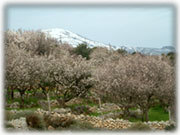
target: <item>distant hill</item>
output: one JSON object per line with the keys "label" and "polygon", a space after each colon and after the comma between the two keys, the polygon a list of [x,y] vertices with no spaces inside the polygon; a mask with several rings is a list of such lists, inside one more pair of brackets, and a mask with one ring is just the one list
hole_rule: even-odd
{"label": "distant hill", "polygon": [[117,49],[123,49],[130,53],[137,52],[139,52],[143,54],[153,55],[157,55],[166,54],[170,52],[175,52],[175,48],[172,46],[165,46],[161,48],[153,48],[135,47],[131,47],[121,46],[117,47],[115,46],[111,46],[106,44],[91,40],[79,35],[67,30],[62,29],[58,28],[54,28],[56,29],[49,29],[41,30],[41,31],[50,36],[57,39],[58,41],[63,43],[67,43],[75,47],[82,43],[87,43],[89,47],[99,47],[97,46],[111,48],[116,50]]}

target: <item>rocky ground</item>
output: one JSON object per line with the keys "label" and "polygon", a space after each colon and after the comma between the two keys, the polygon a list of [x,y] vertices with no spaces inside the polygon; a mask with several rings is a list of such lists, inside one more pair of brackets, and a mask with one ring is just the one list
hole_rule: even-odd
{"label": "rocky ground", "polygon": [[[38,110],[34,112],[38,114],[43,116],[46,115],[50,115],[51,117],[51,119],[55,119],[60,118],[64,120],[65,121],[68,119],[73,119],[79,121],[87,122],[91,124],[96,128],[99,128],[111,130],[118,130],[127,129],[132,126],[133,122],[127,121],[128,120],[119,119],[105,118],[92,116],[80,114],[81,115],[76,115],[72,113],[71,113],[70,109],[66,109],[62,108],[60,109],[56,109],[49,114],[49,112],[41,109],[36,109]],[[7,124],[11,124],[13,126],[7,129],[12,129],[12,127],[17,130],[25,130],[25,131],[29,130],[29,129],[26,122],[26,118],[22,117],[21,118],[12,120],[7,122]],[[143,123],[147,125],[153,130],[163,130],[166,126],[172,124],[168,121],[162,121],[160,122],[145,122]],[[48,130],[52,130],[55,128],[49,125]],[[13,113],[17,113],[17,111],[10,111]]]}
{"label": "rocky ground", "polygon": [[[73,120],[77,121],[84,122],[91,124],[94,128],[112,130],[127,130],[132,127],[135,123],[136,122],[131,122],[127,120],[121,119],[119,119],[122,114],[122,110],[121,109],[118,105],[111,103],[103,103],[100,107],[98,103],[98,98],[92,100],[95,102],[96,100],[97,104],[92,106],[82,105],[85,102],[81,99],[76,98],[66,103],[67,108],[59,108],[59,101],[55,100],[51,100],[51,106],[56,108],[51,111],[51,113],[50,114],[47,110],[47,101],[45,100],[40,100],[39,99],[38,104],[42,109],[40,109],[40,108],[35,111],[34,112],[39,116],[46,116],[48,115],[52,121],[60,119],[58,120],[64,121]],[[23,117],[14,118],[8,121],[6,121],[6,129],[15,130],[13,129],[20,131],[25,130],[23,131],[32,130],[27,125],[25,116],[21,116]],[[164,130],[166,126],[173,124],[169,121],[163,121],[157,122],[159,121],[154,121],[152,122],[143,122],[143,124],[148,126],[148,127],[154,131],[155,130]],[[11,112],[10,110],[11,115],[19,113],[27,113],[28,111],[26,112],[22,110],[20,111],[15,110],[20,108],[20,104],[17,102],[15,102],[11,104],[8,104],[5,106],[11,108]],[[141,116],[142,112],[138,109],[134,110],[131,110],[131,115],[136,117]],[[83,112],[86,108],[90,112],[95,114],[99,113],[98,114],[97,116],[93,115],[93,116],[88,114],[88,112]],[[54,129],[56,128],[51,125],[47,127],[47,130],[56,130]],[[79,108],[71,108],[74,105],[80,105]],[[30,108],[34,106],[33,104],[29,104],[28,107]],[[82,108],[82,113],[81,111]]]}

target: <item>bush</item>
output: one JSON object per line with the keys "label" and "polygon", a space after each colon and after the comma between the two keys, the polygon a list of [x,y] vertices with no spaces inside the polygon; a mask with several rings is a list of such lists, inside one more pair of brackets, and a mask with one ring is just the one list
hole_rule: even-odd
{"label": "bush", "polygon": [[138,123],[134,123],[130,128],[127,129],[130,130],[135,131],[133,130],[138,131],[144,131],[151,130],[151,128],[147,125],[141,122],[136,122]]}
{"label": "bush", "polygon": [[88,60],[90,57],[89,58],[91,51],[91,47],[90,49],[86,43],[81,43],[83,44],[80,44],[74,49],[72,53],[79,55],[80,55]]}
{"label": "bush", "polygon": [[45,128],[45,124],[43,120],[43,117],[35,113],[31,114],[27,116],[26,117],[26,121],[28,126],[31,128],[39,130],[43,130]]}
{"label": "bush", "polygon": [[126,50],[122,49],[117,49],[117,52],[120,54],[124,55],[128,53]]}
{"label": "bush", "polygon": [[173,124],[171,124],[165,127],[166,132],[167,131],[170,131],[175,130],[175,125]]}
{"label": "bush", "polygon": [[5,128],[12,129],[14,129],[14,126],[10,123],[6,122],[5,124]]}
{"label": "bush", "polygon": [[92,127],[94,126],[92,124],[88,122],[76,121],[67,129],[72,130],[98,130],[99,128]]}
{"label": "bush", "polygon": [[16,111],[16,113],[9,111],[5,111],[5,120],[8,121],[12,120],[13,119],[19,119],[21,117],[25,117],[33,113],[33,112],[29,110],[30,111]]}
{"label": "bush", "polygon": [[66,128],[70,126],[70,125],[74,123],[74,120],[68,117],[60,117],[52,116],[48,114],[44,116],[44,120],[46,124],[46,127],[52,126],[52,127],[57,129],[58,128]]}
{"label": "bush", "polygon": [[73,108],[72,109],[73,113],[77,115],[84,114],[90,114],[91,112],[89,109],[89,107],[84,105],[80,105],[82,106],[76,106]]}

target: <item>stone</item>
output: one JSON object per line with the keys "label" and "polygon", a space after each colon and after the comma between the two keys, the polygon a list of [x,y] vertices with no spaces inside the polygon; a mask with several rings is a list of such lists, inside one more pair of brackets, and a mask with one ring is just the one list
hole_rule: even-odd
{"label": "stone", "polygon": [[96,110],[100,113],[105,112],[110,112],[118,110],[120,110],[120,107],[117,105],[113,103],[105,103],[103,104],[102,104],[101,108],[99,108]]}
{"label": "stone", "polygon": [[74,104],[82,104],[83,103],[83,99],[79,98],[73,98],[73,99],[65,103],[65,105],[70,106]]}
{"label": "stone", "polygon": [[51,107],[54,107],[59,106],[59,102],[56,100],[51,100]]}
{"label": "stone", "polygon": [[17,109],[21,107],[20,106],[19,102],[15,102],[11,104],[10,107],[11,108]]}
{"label": "stone", "polygon": [[69,108],[64,109],[66,108],[57,108],[53,110],[54,112],[58,113],[67,114],[65,113],[70,113],[71,111],[71,109]]}
{"label": "stone", "polygon": [[51,126],[48,126],[48,130],[54,130],[56,129]]}
{"label": "stone", "polygon": [[14,92],[14,98],[20,98],[21,97],[19,92]]}
{"label": "stone", "polygon": [[26,122],[26,118],[22,117],[18,119],[14,119],[10,121],[8,121],[8,122],[13,125],[15,129],[22,130],[29,130]]}
{"label": "stone", "polygon": [[97,112],[97,108],[98,110],[97,106],[92,106],[94,107],[91,107],[88,109],[92,112]]}

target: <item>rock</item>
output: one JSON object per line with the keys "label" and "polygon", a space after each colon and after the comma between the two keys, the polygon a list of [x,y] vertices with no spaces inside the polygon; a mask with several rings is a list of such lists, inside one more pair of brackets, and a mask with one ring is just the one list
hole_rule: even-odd
{"label": "rock", "polygon": [[75,104],[82,104],[83,103],[83,99],[79,98],[75,98],[65,103],[65,105],[69,106]]}
{"label": "rock", "polygon": [[19,92],[14,92],[14,98],[20,98],[21,97]]}
{"label": "rock", "polygon": [[15,129],[22,130],[29,130],[27,126],[26,119],[27,118],[22,117],[19,119],[14,119],[10,121],[7,122],[13,125]]}
{"label": "rock", "polygon": [[102,104],[101,108],[98,108],[98,112],[100,113],[105,112],[110,112],[118,110],[120,110],[120,107],[117,105],[113,103],[105,103],[103,104]]}
{"label": "rock", "polygon": [[11,108],[17,109],[21,107],[20,106],[19,102],[15,102],[11,104],[10,107]]}
{"label": "rock", "polygon": [[14,110],[10,110],[10,113],[15,113],[13,114],[17,113],[17,111],[15,108]]}
{"label": "rock", "polygon": [[56,129],[51,126],[50,127],[49,125],[48,130],[54,130]]}
{"label": "rock", "polygon": [[71,111],[71,109],[69,108],[64,109],[66,108],[57,108],[53,110],[55,112],[65,114],[66,113],[70,113]]}
{"label": "rock", "polygon": [[59,106],[59,102],[56,100],[51,100],[51,107],[55,107]]}
{"label": "rock", "polygon": [[139,109],[135,109],[137,110],[129,110],[130,115],[129,113],[129,115],[132,117],[137,118],[141,118],[142,116],[142,111]]}
{"label": "rock", "polygon": [[98,110],[97,106],[92,106],[94,107],[91,107],[88,109],[92,112],[97,112],[97,108]]}
{"label": "rock", "polygon": [[74,109],[72,110],[74,114],[80,115],[81,114],[88,114],[92,112],[89,110],[89,106],[81,105],[78,106],[74,107]]}
{"label": "rock", "polygon": [[121,112],[117,112],[111,113],[113,112],[106,114],[99,116],[104,119],[112,118],[115,119],[122,117],[123,113],[122,110]]}

